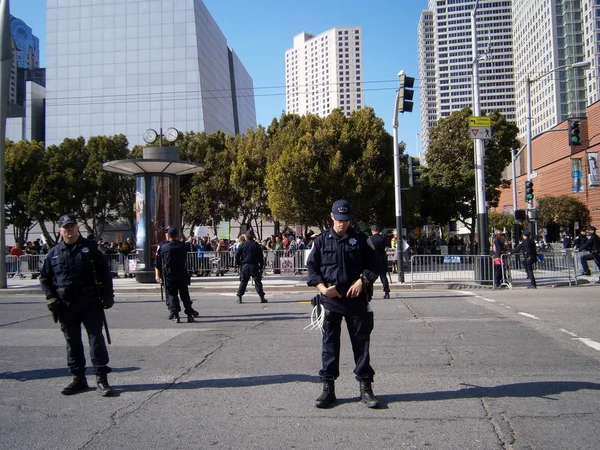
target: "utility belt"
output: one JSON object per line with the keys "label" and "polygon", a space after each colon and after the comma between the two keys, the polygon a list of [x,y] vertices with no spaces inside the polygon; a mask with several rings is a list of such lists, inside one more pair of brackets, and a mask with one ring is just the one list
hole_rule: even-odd
{"label": "utility belt", "polygon": [[83,297],[87,297],[96,298],[97,294],[95,286],[85,286],[83,287],[58,287],[57,290],[58,295],[61,300],[71,300]]}

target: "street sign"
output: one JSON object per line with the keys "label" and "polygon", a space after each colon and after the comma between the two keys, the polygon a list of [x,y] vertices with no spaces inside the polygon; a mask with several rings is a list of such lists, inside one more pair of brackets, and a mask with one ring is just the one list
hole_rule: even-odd
{"label": "street sign", "polygon": [[469,126],[472,127],[491,127],[491,118],[488,117],[470,116],[469,121]]}
{"label": "street sign", "polygon": [[473,139],[490,139],[492,135],[491,128],[492,127],[482,126],[471,126],[470,129],[470,138]]}

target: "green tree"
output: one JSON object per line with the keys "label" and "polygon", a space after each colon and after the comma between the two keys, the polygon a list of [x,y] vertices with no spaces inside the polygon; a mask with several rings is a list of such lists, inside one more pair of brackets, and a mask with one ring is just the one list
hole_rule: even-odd
{"label": "green tree", "polygon": [[541,226],[546,227],[553,223],[571,230],[575,222],[579,222],[581,229],[590,223],[591,217],[588,207],[577,199],[569,195],[560,195],[558,196],[546,196],[538,198],[538,206],[540,213],[539,221]]}
{"label": "green tree", "polygon": [[35,184],[37,179],[41,174],[40,169],[43,165],[44,153],[44,144],[40,142],[23,140],[15,143],[7,139],[5,150],[5,197],[6,223],[13,226],[14,237],[15,241],[23,246],[31,229],[37,222],[39,217],[34,206],[30,200],[31,186]]}
{"label": "green tree", "polygon": [[[476,213],[476,200],[473,140],[469,138],[469,124],[468,120],[472,113],[471,108],[465,107],[460,111],[456,111],[446,118],[440,120],[436,126],[431,128],[431,141],[426,155],[427,165],[423,178],[425,183],[423,191],[423,215],[436,224],[443,225],[452,220],[464,220],[474,240],[474,228],[471,224],[475,223]],[[486,199],[490,206],[497,206],[500,197],[501,189],[509,186],[509,181],[502,179],[502,172],[511,160],[511,148],[518,146],[517,136],[518,130],[515,124],[507,122],[505,117],[498,111],[494,111],[490,116],[493,132],[492,138],[485,141],[485,154],[484,165],[486,188]]]}

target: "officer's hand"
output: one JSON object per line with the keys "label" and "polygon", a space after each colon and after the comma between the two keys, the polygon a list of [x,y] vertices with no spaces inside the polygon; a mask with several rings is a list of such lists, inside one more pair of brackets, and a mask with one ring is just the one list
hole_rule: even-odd
{"label": "officer's hand", "polygon": [[156,282],[160,284],[161,282],[161,278],[159,277],[157,277],[155,278]]}
{"label": "officer's hand", "polygon": [[47,306],[48,308],[51,312],[54,323],[57,323],[59,319],[59,299],[54,297],[52,298],[47,299]]}
{"label": "officer's hand", "polygon": [[52,298],[47,299],[47,308],[53,313],[58,311],[59,305],[59,299],[54,297]]}
{"label": "officer's hand", "polygon": [[108,293],[104,296],[102,304],[104,309],[110,309],[114,304],[114,295],[111,291],[111,293]]}
{"label": "officer's hand", "polygon": [[363,289],[363,283],[361,279],[359,279],[350,287],[346,295],[346,296],[350,298],[354,298],[358,297],[361,293]]}
{"label": "officer's hand", "polygon": [[329,298],[340,298],[342,297],[338,292],[335,286],[330,286],[321,291],[322,294]]}

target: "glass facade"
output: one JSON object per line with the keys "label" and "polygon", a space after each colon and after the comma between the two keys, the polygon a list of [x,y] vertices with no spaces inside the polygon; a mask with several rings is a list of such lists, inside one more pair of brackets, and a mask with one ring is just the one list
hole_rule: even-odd
{"label": "glass facade", "polygon": [[[236,131],[234,115],[241,130],[256,126],[252,80],[240,66],[241,77],[231,72],[226,39],[201,0],[47,0],[47,68],[46,77],[47,99],[46,144],[57,144],[67,137],[125,134],[131,144],[144,144],[141,135],[145,129],[174,127],[181,131],[212,132],[220,130],[233,135]],[[233,76],[236,80],[237,91],[253,93],[246,100],[251,103],[241,116],[234,107],[235,101],[231,80]]]}

